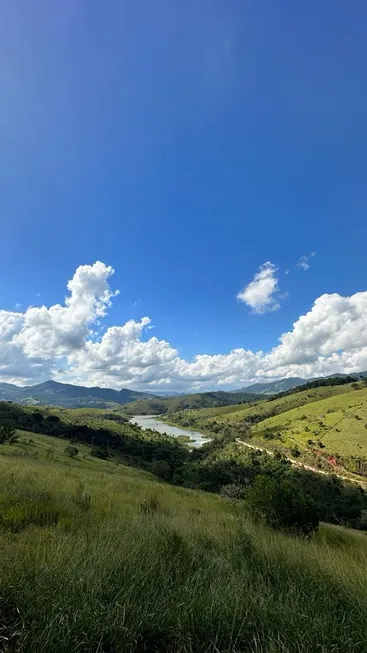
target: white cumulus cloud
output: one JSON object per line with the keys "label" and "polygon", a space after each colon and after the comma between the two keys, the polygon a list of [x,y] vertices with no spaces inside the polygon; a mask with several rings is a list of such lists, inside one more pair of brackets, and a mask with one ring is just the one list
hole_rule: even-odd
{"label": "white cumulus cloud", "polygon": [[[119,388],[126,386],[145,390],[166,389],[201,391],[215,388],[228,389],[259,381],[288,376],[308,377],[343,372],[356,372],[367,369],[367,290],[346,298],[336,293],[319,296],[309,311],[297,319],[289,331],[281,335],[277,344],[269,352],[253,351],[243,348],[213,355],[199,354],[191,361],[181,358],[177,349],[168,342],[148,335],[152,320],[147,315],[138,320],[129,320],[124,324],[101,329],[101,324],[116,293],[110,288],[109,281],[115,271],[100,261],[92,265],[80,266],[67,286],[68,290],[64,303],[51,306],[30,307],[24,312],[0,311],[0,380],[22,384],[40,382],[48,378],[71,383]],[[271,284],[267,293],[249,295],[254,307],[264,306],[272,299]],[[259,271],[275,277],[276,267],[269,263]]]}
{"label": "white cumulus cloud", "polygon": [[252,281],[237,294],[237,299],[245,303],[252,308],[255,313],[263,313],[276,310],[280,308],[279,300],[276,298],[276,294],[279,290],[277,274],[278,268],[269,261],[263,264],[255,275]]}

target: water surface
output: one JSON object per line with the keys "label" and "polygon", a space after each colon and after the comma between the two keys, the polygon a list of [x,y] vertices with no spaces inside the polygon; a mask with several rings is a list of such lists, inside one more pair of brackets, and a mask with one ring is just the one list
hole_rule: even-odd
{"label": "water surface", "polygon": [[183,435],[190,437],[191,442],[186,443],[194,447],[199,447],[211,440],[200,432],[171,425],[159,420],[159,416],[153,415],[138,415],[132,417],[130,421],[136,424],[145,430],[150,429],[175,437]]}

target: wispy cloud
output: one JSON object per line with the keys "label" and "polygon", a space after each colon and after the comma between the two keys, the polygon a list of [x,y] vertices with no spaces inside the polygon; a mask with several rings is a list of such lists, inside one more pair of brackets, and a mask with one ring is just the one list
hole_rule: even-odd
{"label": "wispy cloud", "polygon": [[252,308],[253,312],[262,314],[261,313],[278,310],[280,307],[279,299],[275,296],[279,290],[277,274],[278,268],[268,260],[260,268],[250,283],[244,287],[242,291],[237,294],[237,298]]}
{"label": "wispy cloud", "polygon": [[312,258],[316,255],[316,251],[312,251],[309,255],[301,256],[298,262],[297,263],[297,267],[301,268],[302,270],[306,271],[310,268],[311,264],[310,263],[310,259]]}
{"label": "wispy cloud", "polygon": [[134,301],[132,305],[134,307],[139,306],[137,305],[141,304],[141,300],[139,299],[135,301]]}

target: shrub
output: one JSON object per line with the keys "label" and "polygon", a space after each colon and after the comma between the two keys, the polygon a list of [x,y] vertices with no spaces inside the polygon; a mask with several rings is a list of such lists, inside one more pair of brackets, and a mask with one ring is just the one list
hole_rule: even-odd
{"label": "shrub", "polygon": [[301,453],[297,447],[295,447],[291,449],[291,453],[294,457],[298,457],[302,454]]}
{"label": "shrub", "polygon": [[278,437],[277,435],[271,432],[265,432],[263,436],[265,440],[270,440],[274,439]]}
{"label": "shrub", "polygon": [[10,444],[11,444],[15,443],[18,439],[19,436],[17,435],[16,431],[11,425],[7,424],[4,424],[0,425],[0,444],[4,444],[6,442]]}
{"label": "shrub", "polygon": [[244,500],[245,506],[252,514],[264,520],[266,524],[275,529],[280,529],[307,536],[318,528],[319,520],[315,505],[310,496],[302,491],[287,480],[281,480],[258,475],[251,487],[246,492]]}
{"label": "shrub", "polygon": [[151,468],[151,472],[155,475],[163,479],[164,480],[168,481],[172,479],[172,468],[170,464],[166,461],[162,460],[157,460],[152,462]]}
{"label": "shrub", "polygon": [[102,447],[95,447],[91,449],[91,455],[98,458],[103,459],[107,459],[109,458],[109,454],[106,448]]}
{"label": "shrub", "polygon": [[246,490],[244,486],[236,483],[232,483],[222,486],[220,494],[225,498],[234,501],[242,500],[244,498]]}
{"label": "shrub", "polygon": [[69,445],[64,450],[67,455],[72,458],[78,455],[79,451],[76,447]]}

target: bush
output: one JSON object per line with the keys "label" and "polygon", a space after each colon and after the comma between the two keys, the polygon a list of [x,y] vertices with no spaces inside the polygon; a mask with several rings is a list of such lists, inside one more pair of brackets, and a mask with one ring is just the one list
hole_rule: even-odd
{"label": "bush", "polygon": [[67,455],[72,458],[78,455],[79,451],[76,447],[69,445],[64,450]]}
{"label": "bush", "polygon": [[102,447],[93,447],[91,450],[91,455],[98,458],[103,459],[107,459],[109,458],[109,454],[106,448]]}
{"label": "bush", "polygon": [[0,425],[0,444],[4,444],[6,442],[10,444],[11,444],[15,443],[18,439],[19,436],[17,435],[16,431],[11,425],[7,424],[4,424]]}
{"label": "bush", "polygon": [[222,486],[220,494],[225,498],[234,501],[242,500],[245,496],[246,488],[242,485],[237,484],[233,483]]}
{"label": "bush", "polygon": [[299,448],[295,447],[291,449],[291,453],[294,457],[298,457],[302,454],[301,453],[298,449]]}
{"label": "bush", "polygon": [[319,520],[314,502],[309,495],[303,492],[289,481],[276,479],[266,476],[257,476],[251,487],[246,492],[244,500],[245,506],[252,515],[257,516],[272,528],[284,530],[306,536],[318,529]]}

